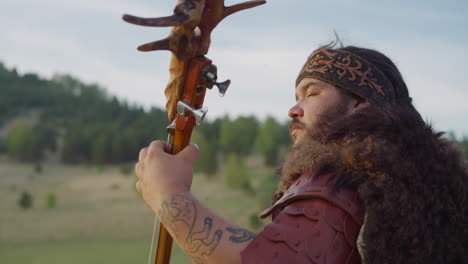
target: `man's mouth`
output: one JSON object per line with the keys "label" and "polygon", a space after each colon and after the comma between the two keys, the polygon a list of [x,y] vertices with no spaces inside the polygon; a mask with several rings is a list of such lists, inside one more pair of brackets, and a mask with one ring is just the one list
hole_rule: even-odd
{"label": "man's mouth", "polygon": [[290,133],[290,135],[293,141],[294,141],[297,139],[298,133],[301,132],[299,131],[303,129],[300,128],[293,128]]}
{"label": "man's mouth", "polygon": [[305,127],[303,124],[298,121],[292,121],[289,125],[290,135],[293,140],[296,140],[297,134],[297,133]]}

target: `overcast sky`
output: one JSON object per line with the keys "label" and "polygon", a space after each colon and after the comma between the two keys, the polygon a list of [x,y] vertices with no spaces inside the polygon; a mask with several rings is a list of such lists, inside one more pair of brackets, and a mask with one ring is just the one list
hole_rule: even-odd
{"label": "overcast sky", "polygon": [[[338,33],[345,45],[355,45],[376,49],[386,54],[397,64],[407,83],[416,106],[427,120],[431,121],[438,130],[455,131],[458,136],[468,135],[468,75],[466,66],[468,62],[468,1],[461,0],[419,1],[330,0],[269,0],[265,5],[233,15],[221,23],[213,33],[212,45],[208,55],[218,67],[220,80],[231,79],[232,85],[224,98],[220,98],[213,92],[207,96],[206,103],[211,118],[228,114],[233,117],[240,115],[253,114],[261,118],[270,115],[282,120],[287,120],[287,111],[294,103],[294,81],[306,58],[313,49],[334,39],[334,30]],[[163,92],[169,76],[168,69],[170,54],[166,51],[143,53],[136,50],[138,45],[163,38],[168,35],[169,29],[140,27],[122,22],[121,15],[125,13],[147,17],[171,15],[176,0],[0,0],[0,61],[10,68],[15,67],[21,73],[34,72],[44,77],[50,77],[55,73],[68,73],[88,83],[98,83],[110,93],[130,102],[150,106],[165,107]],[[241,2],[226,0],[227,5]]]}

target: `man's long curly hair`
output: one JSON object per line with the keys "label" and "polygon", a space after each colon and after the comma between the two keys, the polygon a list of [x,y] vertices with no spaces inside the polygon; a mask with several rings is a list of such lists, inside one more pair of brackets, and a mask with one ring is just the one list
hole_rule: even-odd
{"label": "man's long curly hair", "polygon": [[366,210],[366,222],[363,232],[363,259],[365,263],[468,263],[467,251],[468,245],[468,212],[466,204],[468,188],[468,166],[456,144],[437,132],[423,120],[409,98],[407,87],[399,71],[390,59],[377,51],[353,47],[340,48],[363,57],[381,69],[393,83],[398,99],[396,103],[371,106],[349,116],[329,122],[322,128],[320,138],[310,137],[293,146],[280,171],[282,176],[279,192],[284,192],[301,173],[312,170],[332,170],[338,173],[334,183],[336,190],[345,185],[357,188]]}

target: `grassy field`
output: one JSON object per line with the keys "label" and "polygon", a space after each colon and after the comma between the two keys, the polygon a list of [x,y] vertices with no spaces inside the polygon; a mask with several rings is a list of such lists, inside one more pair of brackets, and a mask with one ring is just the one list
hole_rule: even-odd
{"label": "grassy field", "polygon": [[[65,263],[69,264],[120,263],[147,263],[154,218],[153,214],[134,189],[135,176],[122,174],[118,167],[106,167],[100,168],[80,166],[44,165],[42,174],[35,173],[33,165],[4,162],[0,162],[0,264],[46,264]],[[211,180],[197,174],[194,179],[193,190],[196,197],[214,211],[226,219],[243,227],[249,228],[249,216],[258,213],[261,209],[256,199],[240,191],[226,189],[219,176]],[[17,202],[23,191],[27,191],[33,195],[33,208],[26,210],[21,209]],[[190,263],[175,245],[172,262],[175,264]],[[57,198],[57,207],[48,209],[46,196],[53,192]]]}

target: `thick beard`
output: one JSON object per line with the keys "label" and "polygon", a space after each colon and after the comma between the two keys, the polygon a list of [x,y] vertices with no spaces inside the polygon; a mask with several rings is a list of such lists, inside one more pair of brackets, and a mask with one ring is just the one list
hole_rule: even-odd
{"label": "thick beard", "polygon": [[[278,192],[280,196],[288,189],[290,185],[298,179],[303,173],[308,172],[315,174],[321,174],[332,169],[326,165],[334,158],[334,156],[329,147],[328,149],[324,143],[327,134],[326,130],[332,127],[330,122],[325,122],[321,129],[312,130],[310,129],[304,129],[304,134],[300,140],[300,141],[293,145],[285,156],[281,165],[277,170],[276,174],[280,180]],[[311,151],[312,148],[315,151]]]}
{"label": "thick beard", "polygon": [[346,106],[350,99],[349,97],[342,95],[336,107],[330,107],[317,116],[317,119],[315,123],[312,127],[308,127],[304,124],[297,120],[292,120],[289,125],[290,130],[294,126],[302,128],[305,132],[303,136],[298,143],[302,144],[301,142],[305,139],[310,138],[319,141],[326,137],[331,128],[335,126],[337,122],[339,122],[348,116],[348,110]]}
{"label": "thick beard", "polygon": [[[290,127],[294,125],[303,128],[304,134],[290,149],[286,155],[281,165],[277,170],[277,175],[280,179],[279,190],[274,197],[280,197],[295,180],[308,170],[313,170],[313,174],[320,174],[334,169],[327,165],[336,157],[335,152],[323,145],[327,139],[329,134],[333,131],[336,126],[348,117],[346,105],[348,98],[344,97],[336,107],[328,109],[318,116],[317,120],[313,127],[307,127],[298,121],[294,120],[291,122]],[[314,153],[320,153],[320,155],[311,156],[311,148],[315,149]]]}

